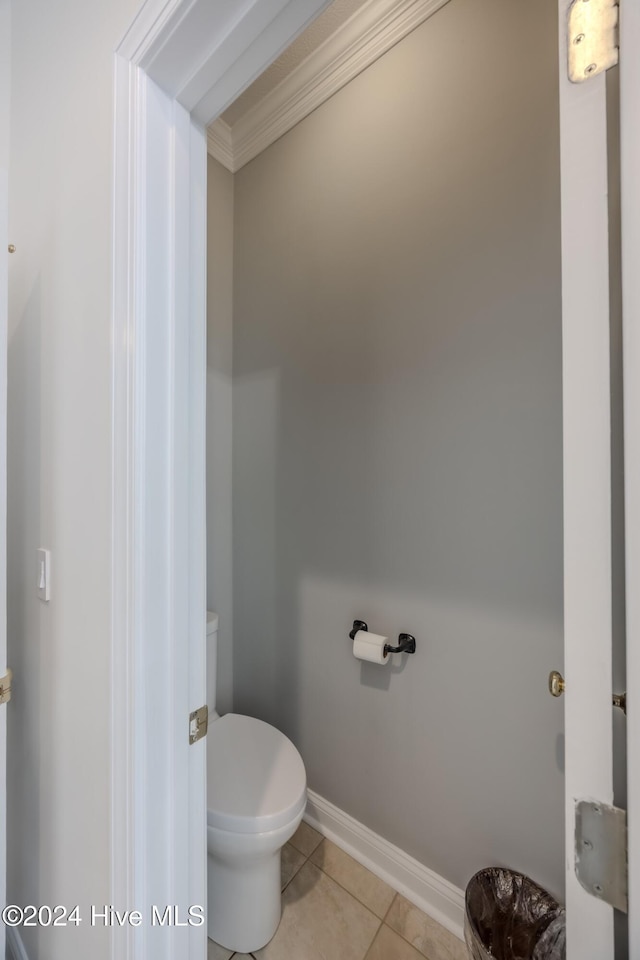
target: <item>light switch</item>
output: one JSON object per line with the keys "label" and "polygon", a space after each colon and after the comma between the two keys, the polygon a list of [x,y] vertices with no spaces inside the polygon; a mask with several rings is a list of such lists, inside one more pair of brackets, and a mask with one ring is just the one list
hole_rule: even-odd
{"label": "light switch", "polygon": [[38,548],[37,553],[37,595],[40,600],[47,602],[50,600],[50,571],[51,555],[49,550],[42,548]]}

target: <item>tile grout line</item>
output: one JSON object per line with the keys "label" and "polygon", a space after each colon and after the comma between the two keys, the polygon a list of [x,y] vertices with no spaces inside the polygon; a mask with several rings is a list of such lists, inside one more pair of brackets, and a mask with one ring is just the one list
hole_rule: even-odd
{"label": "tile grout line", "polygon": [[[367,957],[385,921],[380,919],[373,911],[358,899],[355,895],[327,873],[310,859],[326,839],[322,838],[320,842],[311,852],[300,865],[294,874],[283,888],[282,893],[284,891],[303,868],[309,863],[329,879],[350,896],[373,916],[379,922],[372,939],[368,945],[365,952],[360,960],[366,960]],[[395,893],[392,903],[395,899]],[[301,853],[302,851],[297,851]]]}
{"label": "tile grout line", "polygon": [[[384,924],[384,920],[380,918],[365,904],[361,900],[318,865],[311,860],[312,855],[322,846],[326,839],[323,836],[320,841],[308,855],[298,869],[283,888],[283,892],[303,868],[309,863],[355,900],[361,906],[365,909],[379,922],[371,941],[368,945],[364,954],[361,960],[366,960],[367,957],[379,933],[381,928]],[[394,896],[388,909],[385,914],[387,915],[398,893],[394,891]],[[296,850],[295,846],[291,844]]]}
{"label": "tile grout line", "polygon": [[364,955],[363,960],[364,960],[368,957],[373,946],[379,934],[381,929],[385,922],[381,920],[369,945]]}
{"label": "tile grout line", "polygon": [[[367,960],[375,942],[382,928],[386,926],[389,931],[397,936],[417,953],[424,960],[430,960],[429,956],[413,943],[400,931],[391,926],[387,921],[396,901],[401,894],[387,883],[386,886],[394,893],[391,901],[383,916],[379,917],[376,913],[353,892],[311,859],[324,843],[330,843],[326,837],[321,836],[320,842],[307,854],[300,850],[290,841],[287,841],[293,849],[304,858],[296,870],[281,889],[282,894],[305,866],[309,863],[334,883],[372,916],[378,923],[372,939],[363,955],[362,960]],[[228,960],[237,960],[241,955],[236,952],[230,956]],[[256,956],[250,952],[247,956],[252,960],[256,960]],[[365,871],[375,877],[371,871],[359,864]]]}
{"label": "tile grout line", "polygon": [[[366,904],[354,893],[311,860],[312,856],[327,839],[323,837],[321,841],[308,856],[304,863],[303,862],[294,876],[309,862],[349,895],[380,922],[372,941],[368,948],[363,960],[365,960],[382,926],[387,926],[390,931],[394,933],[415,950],[425,960],[431,959],[425,954],[401,933],[390,925],[386,921],[396,900],[402,894],[390,887],[394,894],[393,898],[382,919]],[[365,866],[361,868],[370,873]],[[286,886],[295,878],[293,876]]]}
{"label": "tile grout line", "polygon": [[[335,883],[343,890],[347,893],[377,919],[380,921],[380,925],[384,923],[395,900],[398,895],[398,891],[396,891],[391,887],[387,883],[386,885],[391,889],[394,894],[389,907],[386,911],[383,917],[381,918],[365,903],[352,891],[350,890],[324,870],[317,864],[311,861],[313,866],[320,870],[321,872]],[[371,873],[375,878],[375,874],[373,874],[360,864],[357,864],[360,866],[369,873]],[[316,849],[318,849],[321,844],[320,843]],[[385,883],[385,881],[381,881],[379,882]],[[323,843],[325,838],[323,838]],[[358,861],[353,861],[356,863]],[[302,869],[303,864],[300,869]]]}
{"label": "tile grout line", "polygon": [[329,879],[350,896],[361,906],[369,912],[381,925],[384,921],[384,919],[379,917],[371,908],[361,900],[350,890],[316,864],[312,862],[312,865],[322,873]]}
{"label": "tile grout line", "polygon": [[[382,927],[385,926],[416,951],[425,960],[431,959],[411,942],[399,931],[386,922],[396,899],[402,895],[388,884],[394,895],[382,919],[353,892],[333,877],[320,866],[310,859],[328,838],[322,837],[320,841],[309,854],[305,854],[289,841],[288,842],[294,850],[305,858],[297,869],[281,889],[282,895],[302,869],[309,863],[351,897],[379,922],[371,942],[361,960],[366,960]],[[233,960],[240,955],[234,953],[228,960]],[[360,864],[363,869],[370,873],[368,869]],[[249,954],[252,959],[256,960],[253,954]]]}
{"label": "tile grout line", "polygon": [[[333,877],[325,871],[317,864],[310,859],[316,851],[317,851],[327,839],[323,836],[320,841],[307,857],[284,887],[282,893],[285,890],[301,870],[309,863],[355,900],[361,906],[371,914],[378,921],[378,925],[376,929],[373,937],[362,959],[365,960],[379,933],[381,928],[384,924],[384,919],[377,916],[371,908],[362,902],[353,892],[349,890]],[[387,916],[398,894],[394,890],[394,895],[384,917]],[[296,849],[294,845],[290,844]]]}
{"label": "tile grout line", "polygon": [[307,863],[314,852],[320,846],[323,841],[321,840],[310,854],[306,855],[302,851],[298,850],[289,840],[288,842],[296,852],[302,854],[305,858],[298,868],[292,875],[286,883],[281,889],[281,894],[283,893],[300,871]]}
{"label": "tile grout line", "polygon": [[391,908],[397,897],[402,896],[398,891],[394,899],[385,916],[384,925],[386,926],[406,943],[410,946],[425,960],[431,960],[431,958],[419,948],[416,944],[411,941],[399,930],[387,923],[387,919],[391,910]]}
{"label": "tile grout line", "polygon": [[406,943],[419,953],[425,960],[430,960],[430,958],[421,950],[398,930],[391,926],[387,921],[393,906],[396,901],[401,895],[398,891],[395,891],[395,895],[386,913],[382,924],[402,939]]}
{"label": "tile grout line", "polygon": [[388,908],[383,918],[383,922],[386,923],[388,917],[394,904],[398,897],[400,895],[398,891],[394,891],[394,895]]}

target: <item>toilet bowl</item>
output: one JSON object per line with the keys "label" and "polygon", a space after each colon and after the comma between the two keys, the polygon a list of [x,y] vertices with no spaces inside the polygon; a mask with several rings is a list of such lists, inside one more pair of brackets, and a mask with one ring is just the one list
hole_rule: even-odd
{"label": "toilet bowl", "polygon": [[[215,712],[214,694],[208,682],[208,700],[210,721],[207,739],[207,805],[208,937],[230,950],[245,954],[260,949],[271,939],[277,928],[281,914],[280,851],[300,824],[306,804],[306,774],[300,754],[288,738],[274,727],[255,718],[230,713],[220,718]],[[208,614],[208,681],[213,671],[215,688],[215,658],[217,643],[217,616]]]}

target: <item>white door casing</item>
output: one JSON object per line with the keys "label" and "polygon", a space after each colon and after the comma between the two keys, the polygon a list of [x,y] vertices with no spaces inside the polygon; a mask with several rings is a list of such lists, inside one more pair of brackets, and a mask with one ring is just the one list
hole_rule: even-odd
{"label": "white door casing", "polygon": [[611,493],[610,355],[606,77],[605,73],[578,84],[569,82],[567,70],[567,17],[570,0],[559,0],[559,53],[562,238],[564,538],[565,813],[567,937],[567,960],[613,960],[613,909],[581,887],[575,872],[575,802],[590,799],[611,805],[613,801]]}
{"label": "white door casing", "polygon": [[[204,124],[214,119],[304,28],[329,0],[250,0],[242,4],[213,4],[208,0],[147,0],[117,51],[115,61],[113,400],[112,818],[112,903],[119,909],[139,909],[148,917],[151,905],[177,904],[183,921],[190,905],[206,905],[206,814],[205,741],[188,746],[188,714],[205,703],[205,441],[206,143]],[[194,960],[206,954],[206,927],[156,928],[148,925],[113,929],[113,960]]]}
{"label": "white door casing", "polygon": [[[10,107],[9,95],[10,87],[10,9],[9,0],[0,0],[0,676],[4,676],[7,668],[7,590],[6,586],[7,540],[6,510],[7,500],[7,386],[8,314],[8,271],[9,133]],[[6,827],[7,777],[7,705],[0,705],[0,907],[6,904]],[[5,926],[0,922],[0,957],[5,955]]]}
{"label": "white door casing", "polygon": [[[205,702],[204,390],[205,282],[205,123],[211,122],[324,7],[327,0],[249,0],[233,11],[204,0],[147,0],[116,55],[113,373],[114,420],[113,635],[113,904],[141,908],[169,895],[182,907],[205,902],[205,742],[188,747],[187,714]],[[569,960],[606,960],[613,956],[612,911],[580,888],[573,869],[574,802],[580,797],[612,802],[611,700],[611,637],[608,278],[606,140],[604,76],[575,87],[566,79],[566,0],[559,0],[563,243],[563,341],[565,502],[566,852]],[[129,930],[114,933],[113,958],[204,958],[204,930]]]}

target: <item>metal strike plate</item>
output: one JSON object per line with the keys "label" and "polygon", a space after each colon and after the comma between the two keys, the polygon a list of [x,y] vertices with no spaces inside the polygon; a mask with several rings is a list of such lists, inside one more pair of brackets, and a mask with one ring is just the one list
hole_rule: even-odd
{"label": "metal strike plate", "polygon": [[584,889],[595,897],[626,913],[627,909],[627,839],[626,811],[597,802],[584,800],[576,802],[575,855],[575,867],[577,878]]}
{"label": "metal strike plate", "polygon": [[0,705],[8,702],[11,698],[11,692],[12,672],[9,668],[6,674],[0,681]]}
{"label": "metal strike plate", "polygon": [[619,57],[619,5],[613,0],[574,0],[568,12],[568,74],[571,82],[580,83],[607,70],[618,63]]}
{"label": "metal strike plate", "polygon": [[208,728],[208,709],[206,705],[189,714],[189,741],[190,745],[194,744],[206,736]]}

